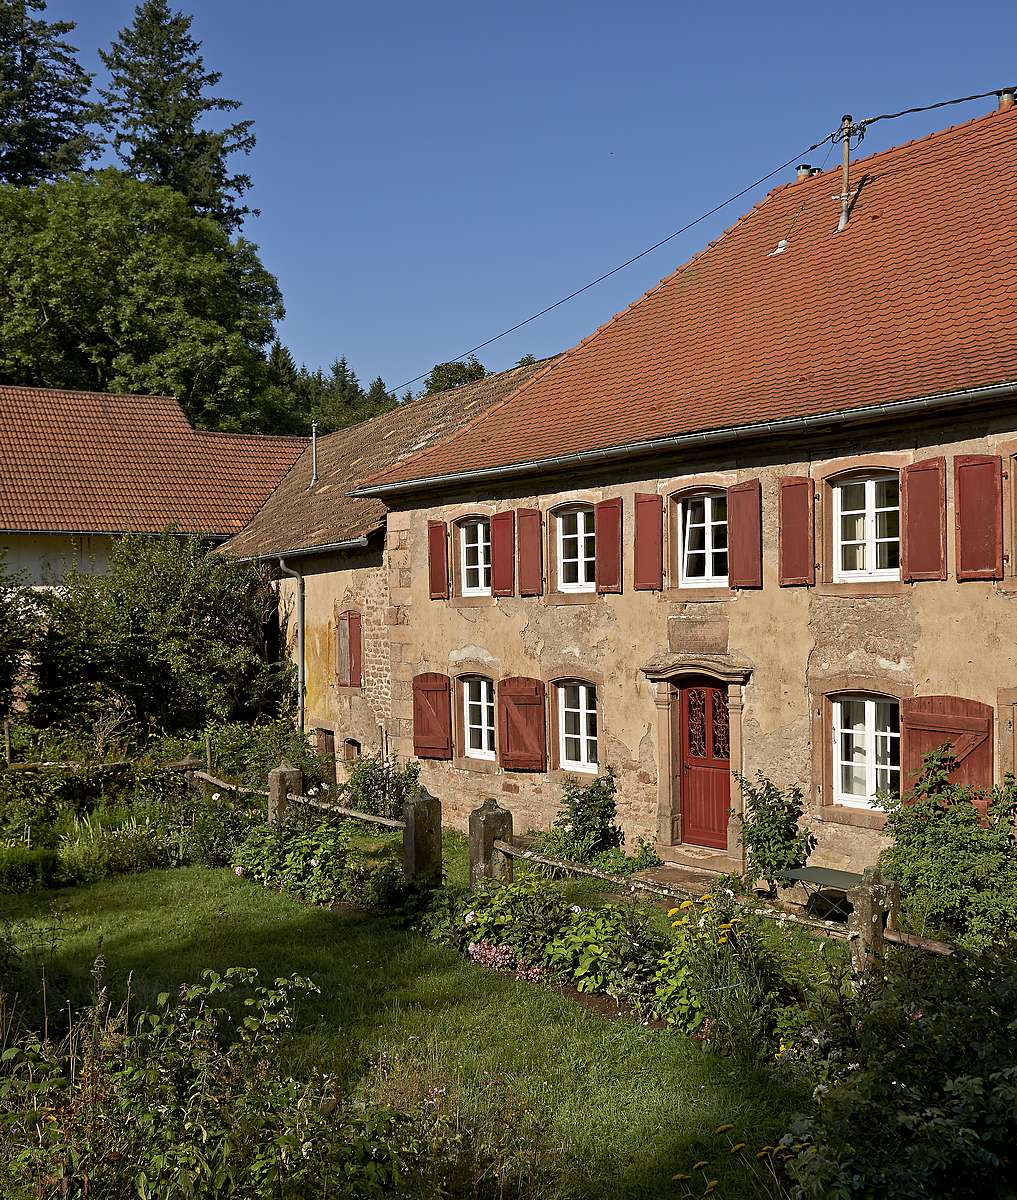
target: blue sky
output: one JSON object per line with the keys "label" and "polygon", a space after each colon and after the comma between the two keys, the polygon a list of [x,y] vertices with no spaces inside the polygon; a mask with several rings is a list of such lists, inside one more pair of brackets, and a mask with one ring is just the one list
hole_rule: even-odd
{"label": "blue sky", "polygon": [[[259,144],[246,163],[261,212],[245,229],[282,285],[288,314],[280,334],[300,361],[316,366],[344,353],[364,380],[379,374],[393,387],[489,337],[653,243],[825,135],[846,111],[858,118],[1017,82],[1017,7],[1011,2],[957,4],[943,0],[830,3],[689,3],[441,2],[353,3],[339,0],[175,0],[191,14],[209,66],[224,72],[221,88],[255,120]],[[723,230],[767,191],[765,186],[588,293],[480,353],[484,364],[499,370],[529,351],[540,357],[576,343]],[[133,13],[133,0],[49,0],[48,16],[77,20],[76,42],[88,67]],[[863,144],[866,153],[987,112],[991,100],[876,125]]]}

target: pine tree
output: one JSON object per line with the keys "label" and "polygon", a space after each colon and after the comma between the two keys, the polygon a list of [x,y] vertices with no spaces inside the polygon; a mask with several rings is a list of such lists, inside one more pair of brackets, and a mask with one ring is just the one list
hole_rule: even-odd
{"label": "pine tree", "polygon": [[206,70],[199,43],[190,34],[192,18],[181,12],[171,12],[167,0],[145,0],[135,10],[133,24],[122,29],[108,52],[99,52],[110,74],[110,85],[99,92],[105,104],[104,124],[112,134],[112,146],[129,173],[142,180],[171,187],[184,196],[195,213],[213,217],[228,234],[236,231],[251,210],[237,203],[252,184],[247,174],[230,174],[228,160],[234,153],[248,154],[256,143],[252,120],[239,121],[216,131],[202,125],[209,114],[233,112],[241,102],[208,94],[221,80],[221,72]]}
{"label": "pine tree", "polygon": [[99,153],[99,143],[90,128],[97,115],[89,96],[93,77],[76,61],[77,50],[63,38],[76,27],[73,21],[49,21],[31,15],[45,13],[45,0],[0,0],[0,182],[29,187],[83,169]]}
{"label": "pine tree", "polygon": [[296,389],[298,382],[298,372],[291,352],[277,337],[273,342],[268,355],[267,364],[269,382],[274,386],[292,391]]}
{"label": "pine tree", "polygon": [[366,416],[374,416],[387,411],[395,407],[397,402],[394,394],[389,392],[381,376],[377,376],[373,381],[365,396]]}

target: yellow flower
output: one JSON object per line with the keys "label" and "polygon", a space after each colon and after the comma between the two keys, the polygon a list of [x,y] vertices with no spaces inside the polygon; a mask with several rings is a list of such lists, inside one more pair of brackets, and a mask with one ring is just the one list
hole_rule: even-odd
{"label": "yellow flower", "polygon": [[714,1179],[709,1181],[708,1182],[706,1187],[704,1190],[703,1195],[706,1195],[712,1193],[718,1185],[718,1180]]}
{"label": "yellow flower", "polygon": [[700,902],[706,902],[712,900],[713,898],[712,894],[703,894],[700,898]]}
{"label": "yellow flower", "polygon": [[732,927],[732,922],[728,921],[720,925],[718,928],[723,931],[730,930]]}
{"label": "yellow flower", "polygon": [[692,1177],[688,1174],[684,1173],[678,1173],[672,1176],[672,1181],[683,1181],[688,1180]]}
{"label": "yellow flower", "polygon": [[[691,907],[692,907],[694,903],[691,899],[687,899],[680,904],[679,909],[682,910],[686,910]],[[671,915],[670,913],[667,915]]]}
{"label": "yellow flower", "polygon": [[669,917],[673,917],[680,911],[679,908],[671,908],[666,915]]}
{"label": "yellow flower", "polygon": [[703,914],[709,913],[714,911],[713,907],[709,905],[705,905],[703,909]]}
{"label": "yellow flower", "polygon": [[717,943],[719,945],[725,944],[729,941],[726,935],[723,935],[718,938]]}
{"label": "yellow flower", "polygon": [[732,1146],[729,1152],[733,1154],[746,1147],[746,1142],[738,1142]]}
{"label": "yellow flower", "polygon": [[734,1124],[729,1123],[719,1125],[714,1131],[715,1134],[719,1134],[730,1130],[734,1128]]}
{"label": "yellow flower", "polygon": [[755,1156],[758,1160],[769,1156],[769,1149],[764,1149],[758,1152],[757,1152]]}
{"label": "yellow flower", "polygon": [[692,1170],[698,1170],[707,1165],[708,1165],[708,1160],[701,1160],[693,1164]]}
{"label": "yellow flower", "polygon": [[688,924],[687,918],[683,918],[677,921],[672,922],[672,927],[676,929]]}

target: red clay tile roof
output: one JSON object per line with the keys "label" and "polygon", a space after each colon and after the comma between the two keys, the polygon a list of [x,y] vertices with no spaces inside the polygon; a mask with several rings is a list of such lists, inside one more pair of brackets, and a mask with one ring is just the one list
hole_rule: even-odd
{"label": "red clay tile roof", "polygon": [[157,532],[171,524],[183,531],[225,536],[241,529],[308,445],[306,438],[224,434],[192,430],[176,400],[165,396],[124,395],[0,386],[0,532]]}
{"label": "red clay tile roof", "polygon": [[[831,171],[775,189],[726,233],[639,300],[455,436],[371,479],[370,485],[440,477],[734,426],[856,409],[887,402],[1015,381],[1017,369],[1017,110],[1000,111],[852,163],[852,187],[863,181],[846,230],[838,234],[840,172]],[[784,238],[786,252],[773,253]]]}
{"label": "red clay tile roof", "polygon": [[421,396],[371,420],[324,437],[318,440],[318,485],[310,491],[311,457],[309,448],[245,529],[223,548],[240,557],[266,556],[325,546],[366,536],[384,527],[386,509],[382,501],[346,494],[368,477],[447,436],[509,394],[553,360],[546,359],[531,365],[518,367],[442,393]]}

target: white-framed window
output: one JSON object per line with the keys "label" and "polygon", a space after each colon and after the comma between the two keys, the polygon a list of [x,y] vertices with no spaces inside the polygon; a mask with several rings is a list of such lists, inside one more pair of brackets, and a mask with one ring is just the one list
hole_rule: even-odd
{"label": "white-framed window", "polygon": [[559,719],[559,764],[562,769],[594,773],[598,772],[598,730],[597,691],[594,685],[577,681],[568,681],[557,684]]}
{"label": "white-framed window", "polygon": [[832,699],[833,716],[833,799],[836,804],[865,808],[872,807],[877,791],[900,792],[900,707],[898,701],[885,697],[857,694],[839,696]]}
{"label": "white-framed window", "polygon": [[557,514],[557,585],[559,591],[570,592],[594,591],[595,587],[596,571],[595,536],[595,515],[592,507],[579,507],[565,510]]}
{"label": "white-framed window", "polygon": [[459,524],[461,592],[466,596],[491,595],[491,556],[490,523],[487,518],[471,518]]}
{"label": "white-framed window", "polygon": [[493,681],[483,676],[465,677],[462,681],[464,747],[465,757],[493,760],[495,756],[495,711],[494,688]]}
{"label": "white-framed window", "polygon": [[728,587],[728,533],[726,492],[720,491],[692,495],[681,498],[678,503],[678,563],[680,587]]}
{"label": "white-framed window", "polygon": [[845,480],[833,485],[833,581],[867,580],[871,579],[900,580],[900,486],[898,473],[876,475],[870,478]]}

